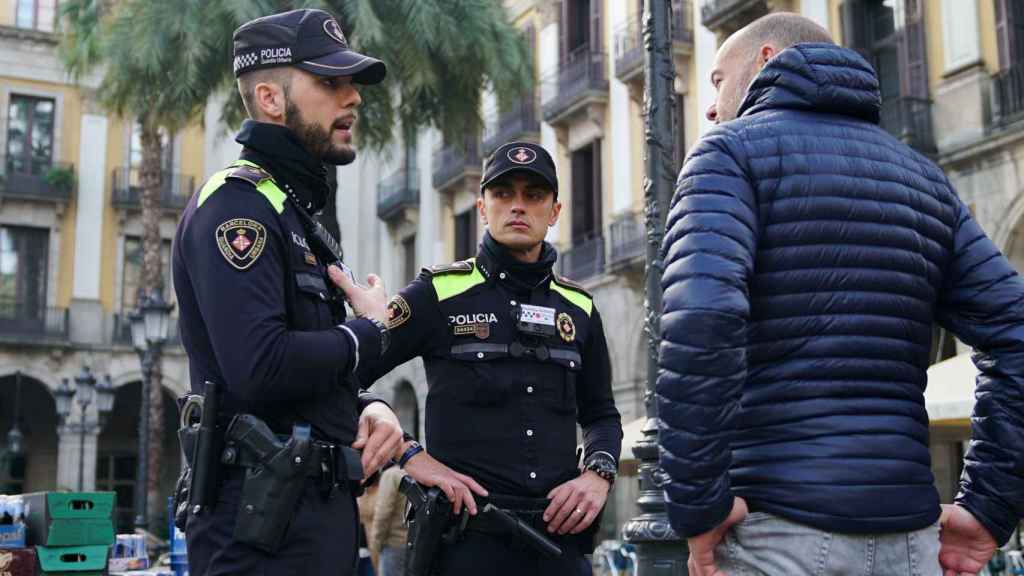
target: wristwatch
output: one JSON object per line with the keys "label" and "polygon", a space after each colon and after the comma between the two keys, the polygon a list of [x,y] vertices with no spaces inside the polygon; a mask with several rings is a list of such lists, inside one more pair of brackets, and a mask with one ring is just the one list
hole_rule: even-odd
{"label": "wristwatch", "polygon": [[382,356],[385,353],[390,344],[390,333],[386,324],[378,320],[372,318],[368,318],[379,331],[380,333],[380,352]]}
{"label": "wristwatch", "polygon": [[599,476],[607,481],[610,486],[613,485],[617,476],[618,467],[616,461],[609,453],[602,451],[598,451],[588,456],[585,461],[584,465],[584,469],[593,471]]}

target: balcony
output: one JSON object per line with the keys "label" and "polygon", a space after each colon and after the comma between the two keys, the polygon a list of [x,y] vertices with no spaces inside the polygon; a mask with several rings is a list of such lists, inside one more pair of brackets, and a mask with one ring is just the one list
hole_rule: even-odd
{"label": "balcony", "polygon": [[642,268],[645,257],[645,231],[637,213],[628,213],[616,219],[609,227],[609,242],[610,246],[609,263],[609,268],[617,269],[640,263]]}
{"label": "balcony", "polygon": [[600,235],[594,235],[579,241],[575,241],[568,249],[561,252],[559,259],[560,274],[574,281],[584,281],[595,277],[603,273],[605,268],[605,246],[604,237]]}
{"label": "balcony", "polygon": [[[142,189],[140,185],[140,176],[138,167],[121,167],[114,170],[112,174],[112,203],[116,208],[141,210],[141,201]],[[161,208],[168,211],[177,212],[183,210],[194,191],[194,178],[188,175],[173,173],[164,171],[162,175],[161,187],[159,201]]]}
{"label": "balcony", "polygon": [[931,110],[931,102],[926,99],[907,97],[885,99],[881,102],[880,126],[905,143],[923,153],[934,153],[936,149],[932,127]]}
{"label": "balcony", "polygon": [[467,137],[465,141],[449,145],[434,153],[432,181],[434,188],[441,192],[451,190],[462,184],[470,184],[475,178],[478,186],[482,167],[479,138],[474,137]]}
{"label": "balcony", "polygon": [[772,7],[768,5],[770,0],[704,0],[701,5],[701,22],[705,27],[722,35],[728,35],[734,32],[753,21],[769,13]]}
{"label": "balcony", "polygon": [[66,308],[31,306],[10,300],[1,300],[0,305],[0,339],[18,342],[63,341],[68,341],[69,314]]}
{"label": "balcony", "polygon": [[73,164],[68,163],[54,162],[47,158],[34,158],[30,161],[12,156],[0,156],[0,197],[55,202],[68,202],[75,188],[75,176]]}
{"label": "balcony", "polygon": [[1024,65],[1019,64],[993,75],[991,98],[992,102],[993,125],[1002,126],[1024,117],[1024,76]]}
{"label": "balcony", "polygon": [[531,91],[515,101],[511,108],[500,112],[493,113],[485,124],[482,145],[482,151],[485,156],[489,154],[504,143],[515,141],[539,141],[540,123],[537,113],[537,99],[535,93]]}
{"label": "balcony", "polygon": [[552,125],[561,123],[591,104],[606,104],[608,100],[608,82],[606,56],[603,52],[591,52],[589,47],[585,46],[571,54],[558,72],[550,76],[542,82],[542,110],[544,120]]}
{"label": "balcony", "polygon": [[616,78],[623,82],[629,82],[635,78],[640,77],[642,82],[642,76],[645,51],[642,26],[639,19],[633,18],[620,27],[616,33],[614,41],[615,73]]}
{"label": "balcony", "polygon": [[384,221],[391,221],[402,215],[405,209],[417,209],[419,202],[419,174],[416,168],[400,170],[379,183],[377,189],[377,216]]}

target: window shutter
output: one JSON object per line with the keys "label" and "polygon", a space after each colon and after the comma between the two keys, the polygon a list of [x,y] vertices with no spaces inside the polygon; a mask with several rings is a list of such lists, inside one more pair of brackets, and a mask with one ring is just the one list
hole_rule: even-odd
{"label": "window shutter", "polygon": [[846,0],[841,7],[841,17],[843,40],[844,45],[864,54],[868,52],[869,46],[867,20],[867,11],[863,0]]}
{"label": "window shutter", "polygon": [[560,63],[564,65],[568,62],[570,33],[569,28],[571,24],[570,9],[569,3],[573,0],[562,0],[560,14],[560,19],[558,27],[559,31]]}
{"label": "window shutter", "polygon": [[590,11],[591,9],[590,20],[589,52],[603,52],[602,35],[602,11],[604,3],[600,0],[590,0]]}
{"label": "window shutter", "polygon": [[902,88],[904,95],[915,98],[928,99],[928,89],[927,50],[925,36],[924,3],[919,0],[904,0],[904,7],[906,18],[905,25],[901,39],[901,57],[903,61],[903,70],[907,74],[901,74],[904,78]]}
{"label": "window shutter", "polygon": [[602,229],[602,211],[603,200],[602,185],[601,140],[596,138],[591,146],[592,159],[591,163],[592,169],[592,191],[591,195],[592,211],[592,216],[593,220],[590,232],[594,235],[601,235]]}

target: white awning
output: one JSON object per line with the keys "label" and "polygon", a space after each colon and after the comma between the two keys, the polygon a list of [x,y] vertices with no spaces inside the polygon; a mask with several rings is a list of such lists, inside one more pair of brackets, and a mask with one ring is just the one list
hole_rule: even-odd
{"label": "white awning", "polygon": [[926,406],[931,422],[970,418],[975,402],[975,382],[978,371],[971,360],[971,353],[963,353],[954,357],[931,366],[927,371],[928,383],[925,393]]}

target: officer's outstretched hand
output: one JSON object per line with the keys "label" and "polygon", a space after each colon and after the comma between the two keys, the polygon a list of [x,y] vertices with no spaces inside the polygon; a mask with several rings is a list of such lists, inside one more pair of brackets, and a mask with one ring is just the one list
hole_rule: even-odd
{"label": "officer's outstretched hand", "polygon": [[459,514],[464,504],[471,515],[476,515],[477,507],[473,497],[473,493],[486,497],[489,493],[471,477],[456,472],[423,451],[415,455],[405,464],[404,471],[419,484],[430,487],[436,486],[441,489],[452,504],[454,514]]}
{"label": "officer's outstretched hand", "polygon": [[551,490],[547,496],[552,501],[543,513],[543,520],[548,523],[548,532],[562,534],[570,533],[576,534],[581,532],[591,525],[604,506],[610,489],[609,482],[590,470],[586,470],[582,475]]}
{"label": "officer's outstretched hand", "polygon": [[330,265],[327,270],[331,279],[345,294],[350,305],[357,316],[376,320],[382,323],[387,323],[388,317],[386,310],[388,299],[383,280],[374,274],[367,275],[367,287],[358,286],[351,278],[335,265]]}
{"label": "officer's outstretched hand", "polygon": [[362,451],[361,461],[365,478],[369,477],[381,467],[402,444],[403,431],[397,417],[387,404],[380,402],[373,402],[364,408],[359,418],[357,435],[352,447]]}

